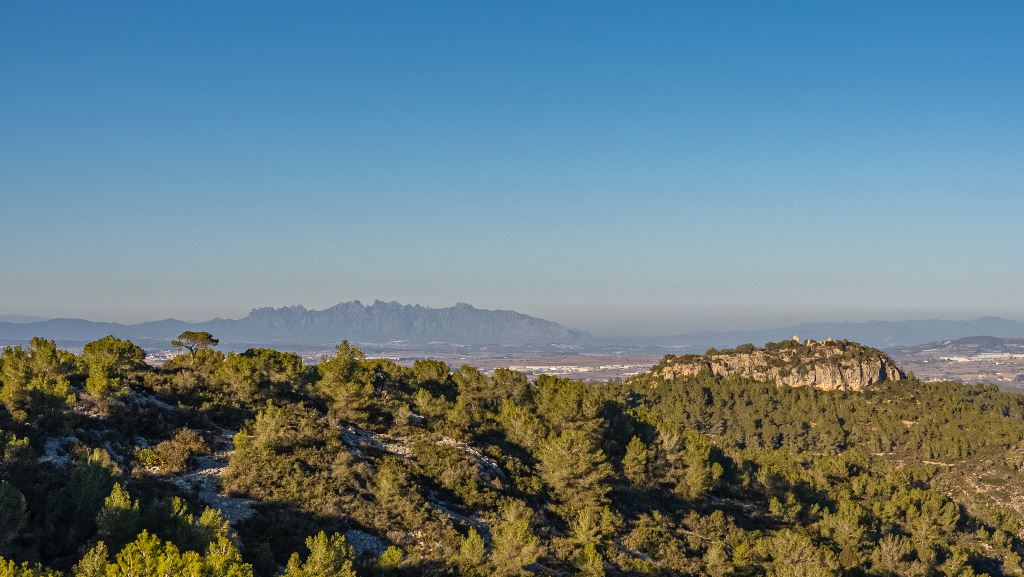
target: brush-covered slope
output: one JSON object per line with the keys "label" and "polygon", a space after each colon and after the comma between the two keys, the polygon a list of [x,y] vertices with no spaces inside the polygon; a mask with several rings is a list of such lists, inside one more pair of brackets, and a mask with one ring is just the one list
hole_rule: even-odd
{"label": "brush-covered slope", "polygon": [[142,350],[128,342],[105,337],[74,355],[41,338],[0,352],[0,577],[199,575],[206,577],[507,577],[546,576],[664,577],[1019,576],[1024,568],[1020,531],[1024,499],[1024,397],[986,386],[906,381],[879,384],[859,393],[778,386],[739,377],[720,379],[706,372],[667,381],[652,374],[629,382],[588,383],[499,369],[488,375],[466,365],[454,371],[440,361],[420,360],[411,367],[368,357],[346,342],[313,367],[294,354],[262,348],[226,355],[209,349],[176,357],[158,368],[144,364]]}

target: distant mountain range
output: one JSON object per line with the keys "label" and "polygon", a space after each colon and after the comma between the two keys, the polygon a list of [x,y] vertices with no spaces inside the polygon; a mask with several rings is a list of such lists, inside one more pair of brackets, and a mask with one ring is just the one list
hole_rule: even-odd
{"label": "distant mountain range", "polygon": [[725,348],[749,342],[755,344],[788,339],[795,335],[805,339],[846,339],[874,347],[888,349],[982,335],[1000,338],[1024,338],[1024,322],[992,317],[963,321],[935,320],[806,323],[764,330],[708,331],[657,337],[594,337],[583,331],[574,330],[557,323],[512,311],[478,309],[463,302],[444,309],[377,301],[367,305],[352,300],[323,310],[313,310],[300,306],[255,309],[241,319],[216,319],[194,323],[171,319],[133,324],[123,324],[71,319],[34,320],[30,317],[12,317],[0,322],[0,342],[24,341],[36,335],[66,343],[86,342],[109,334],[153,347],[163,346],[184,330],[208,330],[226,345],[332,345],[345,338],[358,343],[386,343],[400,340],[408,344],[453,344],[471,346],[515,347],[541,345],[567,346],[577,350],[621,348],[649,352],[703,352],[710,347]]}
{"label": "distant mountain range", "polygon": [[745,343],[761,344],[765,342],[785,340],[796,336],[818,340],[829,338],[846,339],[882,349],[982,335],[1003,338],[1024,338],[1024,322],[994,317],[983,317],[972,320],[956,321],[935,319],[900,321],[839,322],[806,323],[764,330],[708,331],[671,336],[610,339],[602,340],[624,344],[682,349],[692,352],[702,352],[710,347],[731,347]]}
{"label": "distant mountain range", "polygon": [[0,315],[0,322],[21,323],[38,322],[48,320],[47,317],[24,315]]}
{"label": "distant mountain range", "polygon": [[981,354],[1011,354],[1024,355],[1024,338],[1004,338],[984,336],[977,336],[957,339],[932,342],[919,345],[891,348],[892,353],[904,356],[910,356],[919,355],[933,357],[968,357]]}
{"label": "distant mountain range", "polygon": [[211,332],[225,344],[259,344],[330,345],[345,339],[362,343],[381,343],[394,340],[416,343],[443,342],[466,345],[487,345],[512,346],[582,342],[592,339],[587,333],[569,329],[557,323],[511,311],[478,309],[462,302],[446,309],[377,301],[368,306],[353,300],[322,310],[310,310],[300,306],[255,309],[242,319],[216,319],[195,323],[169,319],[129,325],[73,319],[53,319],[36,322],[0,322],[0,340],[20,341],[39,336],[63,342],[83,342],[109,335],[157,344],[171,340],[184,330],[205,330]]}

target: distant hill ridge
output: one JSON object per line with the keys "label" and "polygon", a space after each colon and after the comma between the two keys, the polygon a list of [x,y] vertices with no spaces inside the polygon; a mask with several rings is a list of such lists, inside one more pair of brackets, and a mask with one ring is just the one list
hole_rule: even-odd
{"label": "distant hill ridge", "polygon": [[569,329],[557,323],[512,311],[479,309],[465,303],[445,308],[435,308],[380,301],[365,306],[359,300],[341,303],[323,310],[311,310],[301,306],[253,309],[246,317],[239,319],[221,319],[192,323],[171,319],[129,325],[72,319],[56,319],[26,323],[0,323],[0,339],[23,340],[36,336],[58,340],[87,341],[111,334],[120,338],[169,340],[185,329],[210,331],[224,342],[252,343],[330,344],[345,339],[360,342],[384,342],[394,340],[425,343],[444,342],[472,345],[516,345],[574,343],[591,338],[587,333]]}
{"label": "distant hill ridge", "polygon": [[971,320],[950,320],[930,319],[899,321],[839,322],[806,323],[769,329],[696,332],[669,336],[592,337],[584,331],[574,330],[557,323],[512,311],[479,309],[462,302],[443,309],[378,301],[367,306],[357,301],[344,302],[320,311],[297,306],[255,308],[242,319],[217,319],[196,323],[170,319],[133,324],[88,321],[80,319],[50,319],[31,322],[32,318],[16,315],[0,316],[0,341],[23,341],[37,335],[64,342],[84,342],[110,334],[160,346],[185,329],[210,330],[226,344],[301,345],[330,345],[342,338],[365,343],[380,343],[401,339],[412,344],[445,342],[466,345],[576,345],[607,348],[629,347],[650,352],[679,351],[703,351],[710,347],[732,347],[742,343],[763,343],[784,340],[795,334],[818,340],[841,338],[888,350],[903,347],[983,335],[1001,338],[1024,338],[1024,322],[996,317],[983,317]]}
{"label": "distant hill ridge", "polygon": [[706,331],[657,337],[638,337],[618,339],[601,339],[606,341],[617,340],[623,343],[681,348],[693,351],[702,351],[710,347],[731,347],[743,343],[763,343],[784,340],[795,334],[818,340],[829,338],[841,338],[884,349],[982,335],[1003,338],[1024,338],[1024,322],[989,316],[968,320],[952,320],[928,319],[897,321],[831,322],[804,323],[781,327],[765,329],[725,331]]}
{"label": "distant hill ridge", "polygon": [[48,320],[47,317],[29,315],[7,314],[0,314],[0,322],[17,323],[21,323],[38,322]]}
{"label": "distant hill ridge", "polygon": [[1024,339],[1018,338],[1003,338],[987,336],[974,336],[957,339],[932,342],[918,345],[892,348],[890,352],[896,355],[908,355],[928,353],[934,356],[946,355],[951,356],[966,356],[980,354],[1024,354]]}

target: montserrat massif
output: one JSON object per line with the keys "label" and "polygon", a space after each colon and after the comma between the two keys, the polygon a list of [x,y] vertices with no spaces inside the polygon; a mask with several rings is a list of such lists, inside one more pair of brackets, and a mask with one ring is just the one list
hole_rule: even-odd
{"label": "montserrat massif", "polygon": [[904,379],[905,375],[888,355],[880,350],[849,341],[824,340],[819,342],[811,340],[802,342],[795,336],[793,340],[765,344],[763,348],[757,348],[752,345],[742,345],[734,349],[719,350],[713,349],[702,355],[667,356],[652,372],[666,379],[694,376],[707,370],[718,377],[735,375],[788,386],[809,386],[825,390],[861,390],[880,382]]}

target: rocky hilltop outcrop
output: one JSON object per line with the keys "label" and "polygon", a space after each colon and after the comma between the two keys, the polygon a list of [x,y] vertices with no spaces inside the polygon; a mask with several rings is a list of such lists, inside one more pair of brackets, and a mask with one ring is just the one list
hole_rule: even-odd
{"label": "rocky hilltop outcrop", "polygon": [[862,390],[877,383],[905,378],[905,374],[897,367],[893,360],[880,350],[853,342],[828,340],[818,342],[811,340],[801,342],[795,336],[793,340],[766,344],[762,349],[750,345],[742,345],[734,349],[721,350],[711,349],[704,355],[669,356],[651,370],[655,375],[669,380],[696,375],[706,370],[717,376],[736,375],[786,386],[808,386],[826,390]]}

